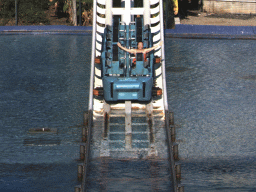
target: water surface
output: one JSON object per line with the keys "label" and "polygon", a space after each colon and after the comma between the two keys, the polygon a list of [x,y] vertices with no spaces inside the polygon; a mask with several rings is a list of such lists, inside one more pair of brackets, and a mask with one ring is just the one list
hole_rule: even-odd
{"label": "water surface", "polygon": [[[0,102],[1,108],[0,117],[0,185],[1,191],[73,191],[76,184],[78,183],[76,179],[77,171],[77,160],[79,157],[79,144],[81,137],[81,126],[83,112],[87,110],[88,96],[88,83],[89,59],[91,38],[82,36],[50,35],[9,35],[0,37],[0,65],[1,69],[0,74]],[[58,134],[33,134],[29,133],[29,129],[34,128],[57,128]]]}
{"label": "water surface", "polygon": [[166,39],[166,45],[167,58],[168,95],[170,108],[175,113],[175,123],[181,128],[177,128],[177,135],[179,143],[179,152],[183,167],[182,168],[183,183],[186,187],[186,191],[256,191],[256,168],[255,159],[256,143],[255,139],[256,133],[256,103],[255,99],[256,95],[256,83],[255,79],[256,71],[256,59],[255,55],[256,49],[255,41],[229,40],[200,40],[178,39]]}
{"label": "water surface", "polygon": [[[91,37],[75,35],[2,35],[0,39],[1,46],[0,51],[0,104],[1,108],[0,117],[0,187],[1,191],[74,191],[74,186],[78,184],[76,177],[79,154],[79,144],[81,136],[82,113],[87,110],[90,66]],[[179,144],[179,153],[182,165],[182,183],[188,192],[199,191],[256,191],[256,178],[255,151],[256,147],[255,134],[256,119],[255,115],[256,77],[255,58],[256,46],[254,41],[228,40],[214,40],[166,39],[166,65],[169,105],[175,116],[175,122],[179,127],[177,131],[177,140]],[[28,129],[41,127],[58,128],[58,134],[30,134]],[[161,180],[156,188],[152,187],[152,191],[167,191],[166,185]],[[119,185],[119,191],[126,191],[125,187]],[[123,186],[127,186],[125,180]],[[137,177],[133,174],[132,179]],[[123,169],[119,166],[121,173]]]}

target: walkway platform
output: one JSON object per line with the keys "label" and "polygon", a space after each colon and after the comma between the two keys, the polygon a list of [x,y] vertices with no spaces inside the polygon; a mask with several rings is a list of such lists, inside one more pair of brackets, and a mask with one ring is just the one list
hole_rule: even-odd
{"label": "walkway platform", "polygon": [[87,35],[91,35],[92,29],[92,27],[82,26],[76,26],[56,25],[47,25],[45,26],[0,26],[0,35],[3,34],[11,35],[22,34],[43,34],[41,33],[48,34],[76,34]]}
{"label": "walkway platform", "polygon": [[[204,25],[189,25],[177,24],[175,29],[169,29],[165,30],[166,37],[179,38],[203,38],[238,39],[256,39],[256,26],[226,26]],[[91,35],[92,31],[92,27],[80,26],[75,26],[53,25],[47,26],[0,26],[0,35],[3,34],[37,34],[41,33],[50,34],[72,34]]]}
{"label": "walkway platform", "polygon": [[183,38],[215,38],[236,39],[256,39],[256,26],[225,26],[205,25],[187,25],[179,24],[181,25],[176,25],[175,29],[167,29],[166,32],[166,37]]}

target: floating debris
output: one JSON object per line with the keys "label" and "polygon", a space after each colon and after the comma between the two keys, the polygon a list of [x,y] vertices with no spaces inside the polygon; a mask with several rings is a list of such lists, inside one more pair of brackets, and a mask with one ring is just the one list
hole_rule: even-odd
{"label": "floating debris", "polygon": [[183,67],[166,67],[166,71],[173,72],[184,72],[188,70],[189,70],[189,68]]}
{"label": "floating debris", "polygon": [[61,141],[62,140],[57,139],[53,139],[37,138],[27,138],[29,139],[24,139],[23,145],[24,144],[26,146],[49,146],[60,145]]}
{"label": "floating debris", "polygon": [[57,128],[31,128],[30,130],[29,128],[29,133],[57,133]]}
{"label": "floating debris", "polygon": [[249,80],[256,80],[256,75],[250,75],[246,76],[243,76],[242,79]]}

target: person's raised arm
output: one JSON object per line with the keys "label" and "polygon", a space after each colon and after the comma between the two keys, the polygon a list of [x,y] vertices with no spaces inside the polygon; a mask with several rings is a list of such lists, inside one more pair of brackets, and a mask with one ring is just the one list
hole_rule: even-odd
{"label": "person's raised arm", "polygon": [[128,49],[124,47],[118,42],[117,44],[118,46],[119,47],[125,51],[132,54],[136,54],[136,51],[132,49]]}
{"label": "person's raised arm", "polygon": [[162,41],[160,42],[156,45],[150,48],[144,49],[145,53],[151,52],[153,50],[161,46],[162,46],[163,42]]}

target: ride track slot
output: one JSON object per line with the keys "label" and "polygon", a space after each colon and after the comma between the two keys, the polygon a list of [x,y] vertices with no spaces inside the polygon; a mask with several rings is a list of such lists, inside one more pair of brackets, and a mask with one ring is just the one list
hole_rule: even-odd
{"label": "ride track slot", "polygon": [[160,41],[164,42],[163,15],[163,0],[143,0],[143,7],[134,7],[134,0],[121,0],[122,7],[112,7],[112,0],[95,0],[93,11],[94,20],[92,38],[91,73],[89,103],[89,110],[84,116],[84,126],[82,132],[84,144],[80,146],[81,159],[84,163],[78,165],[78,177],[82,184],[75,187],[75,191],[83,192],[88,191],[169,191],[177,192],[183,191],[183,187],[178,186],[180,167],[175,164],[178,159],[177,148],[175,144],[175,129],[172,112],[169,114],[167,98],[165,71],[165,61],[164,44],[143,57],[139,58],[125,51],[117,46],[118,41],[123,47],[130,49],[137,49],[138,42],[143,42],[144,49],[156,46]]}

